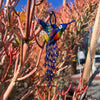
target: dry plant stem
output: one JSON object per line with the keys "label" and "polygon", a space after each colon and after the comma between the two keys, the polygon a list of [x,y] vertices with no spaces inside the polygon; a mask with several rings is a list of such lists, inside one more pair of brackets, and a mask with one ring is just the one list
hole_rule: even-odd
{"label": "dry plant stem", "polygon": [[3,74],[1,80],[3,82],[7,76],[8,73],[12,62],[12,55],[10,51],[10,57],[9,64],[7,68],[6,70],[6,68],[4,69]]}
{"label": "dry plant stem", "polygon": [[46,97],[46,93],[45,84],[44,85],[44,99]]}
{"label": "dry plant stem", "polygon": [[15,66],[14,73],[16,73],[18,65],[18,58],[19,54],[16,55],[16,59]]}
{"label": "dry plant stem", "polygon": [[19,14],[18,14],[13,6],[11,6],[12,9],[17,16],[19,16]]}
{"label": "dry plant stem", "polygon": [[4,43],[3,42],[4,49],[6,56],[8,56],[8,52],[7,51]]}
{"label": "dry plant stem", "polygon": [[19,41],[21,39],[21,35],[17,32],[17,29],[15,29],[14,28],[13,33],[15,33],[15,35],[18,39]]}
{"label": "dry plant stem", "polygon": [[10,6],[9,5],[10,0],[6,0],[6,7]]}
{"label": "dry plant stem", "polygon": [[[32,3],[31,12],[30,12],[30,20],[29,23],[31,30],[30,30],[30,37],[32,34],[34,32],[32,29],[34,27],[34,31],[37,25],[37,21],[35,21],[35,24],[32,23],[32,17],[34,12],[34,7],[35,5],[34,4],[35,1]],[[42,28],[41,26],[35,31],[35,35],[38,35]],[[47,22],[49,20],[50,16],[49,14],[48,17],[46,19],[45,22]],[[32,25],[32,28],[31,28],[31,25]],[[40,4],[40,3],[39,4]],[[34,25],[34,26],[33,26]]]}
{"label": "dry plant stem", "polygon": [[[29,25],[29,29],[31,26],[32,20],[34,11],[35,5],[35,0],[32,0],[31,11],[30,12]],[[32,29],[31,28],[31,30],[32,30]]]}
{"label": "dry plant stem", "polygon": [[56,84],[57,93],[58,91],[59,95],[63,95],[62,94],[59,90]]}
{"label": "dry plant stem", "polygon": [[0,66],[3,65],[6,57],[6,55],[2,55],[4,56],[1,58]]}
{"label": "dry plant stem", "polygon": [[30,37],[33,38],[32,34],[34,33],[32,33],[33,31],[34,24],[32,20],[30,31]]}
{"label": "dry plant stem", "polygon": [[5,30],[4,39],[3,37],[3,42],[6,41],[7,35],[7,27]]}
{"label": "dry plant stem", "polygon": [[34,39],[39,47],[42,48],[43,48],[39,43],[37,39],[36,38],[34,31],[33,30],[33,35]]}
{"label": "dry plant stem", "polygon": [[57,100],[57,98],[59,95],[59,93],[57,93],[56,98],[55,96],[54,100]]}
{"label": "dry plant stem", "polygon": [[63,89],[62,92],[62,99],[65,100],[66,100],[65,97],[65,95],[63,95],[64,91]]}
{"label": "dry plant stem", "polygon": [[20,64],[18,67],[18,71],[17,69],[16,73],[14,73],[14,77],[13,77],[11,82],[3,96],[3,100],[7,100],[7,99],[11,92],[15,84],[15,82],[17,79],[19,72],[20,68]]}
{"label": "dry plant stem", "polygon": [[78,86],[78,90],[82,89],[81,88],[82,80],[84,69],[83,71],[80,78]]}
{"label": "dry plant stem", "polygon": [[[34,93],[35,89],[35,86],[32,86],[32,88],[19,100],[24,100],[28,97],[33,93]],[[36,85],[36,86],[41,85],[46,78],[46,76],[44,76]]]}
{"label": "dry plant stem", "polygon": [[25,34],[22,28],[22,26],[21,21],[19,15],[17,18],[19,26],[20,32],[21,30],[22,38],[25,38]]}
{"label": "dry plant stem", "polygon": [[1,60],[1,56],[4,52],[4,48],[3,48],[0,53],[0,58]]}
{"label": "dry plant stem", "polygon": [[67,90],[63,95],[66,95],[69,91],[71,88],[72,84],[70,84],[69,88]]}
{"label": "dry plant stem", "polygon": [[20,72],[22,72],[26,58],[27,53],[28,49],[28,44],[26,43],[24,43],[23,46],[22,52],[23,50],[22,55],[22,64]]}
{"label": "dry plant stem", "polygon": [[12,0],[11,2],[13,7],[15,8],[19,2],[21,0]]}
{"label": "dry plant stem", "polygon": [[75,92],[74,93],[72,99],[73,100],[78,100],[78,99]]}
{"label": "dry plant stem", "polygon": [[4,9],[4,15],[6,19],[7,17],[8,12],[7,14],[7,12],[10,0],[6,0],[6,7]]}
{"label": "dry plant stem", "polygon": [[30,16],[30,12],[31,4],[31,0],[27,0],[27,7],[26,20],[26,28],[25,39],[27,39],[30,32],[29,20]]}
{"label": "dry plant stem", "polygon": [[31,76],[31,74],[32,76],[35,71],[36,73],[37,68],[35,68],[30,72],[28,73],[30,74],[28,74],[23,77],[16,79],[19,81],[23,80]]}
{"label": "dry plant stem", "polygon": [[[41,57],[43,51],[43,47],[40,51],[39,55],[37,60],[36,67],[38,67]],[[44,44],[45,44],[44,42],[43,46],[44,48]]]}
{"label": "dry plant stem", "polygon": [[0,9],[2,6],[3,0],[0,0]]}
{"label": "dry plant stem", "polygon": [[56,67],[56,68],[60,69],[62,67],[66,60],[62,61],[64,62],[58,64]]}
{"label": "dry plant stem", "polygon": [[[39,64],[41,57],[43,49],[41,49],[37,60],[36,67],[30,72],[26,75],[20,78],[18,78],[18,81],[23,80],[31,76],[32,74],[33,76],[33,73],[37,71],[37,68]],[[44,43],[43,46],[44,48]]]}
{"label": "dry plant stem", "polygon": [[44,0],[42,0],[36,3],[35,2],[35,6],[37,6],[41,4]]}
{"label": "dry plant stem", "polygon": [[51,87],[50,85],[49,90],[48,100],[50,100],[51,94]]}
{"label": "dry plant stem", "polygon": [[23,46],[23,65],[25,63],[27,52],[28,48],[28,44],[26,43],[24,43]]}
{"label": "dry plant stem", "polygon": [[94,30],[93,31],[91,40],[90,44],[90,48],[89,48],[86,61],[84,70],[83,74],[82,85],[83,85],[87,84],[89,80],[92,67],[92,65],[95,53],[96,49],[99,36],[100,32],[100,1],[99,4],[98,8],[95,22],[94,26]]}
{"label": "dry plant stem", "polygon": [[23,51],[22,40],[19,42],[21,43],[20,46],[20,64],[22,67],[23,63],[22,65],[23,59]]}
{"label": "dry plant stem", "polygon": [[37,91],[41,99],[41,100],[45,100],[42,96],[37,86],[36,87]]}
{"label": "dry plant stem", "polygon": [[57,71],[56,74],[59,72],[60,72],[68,67],[69,66],[66,66],[62,68]]}

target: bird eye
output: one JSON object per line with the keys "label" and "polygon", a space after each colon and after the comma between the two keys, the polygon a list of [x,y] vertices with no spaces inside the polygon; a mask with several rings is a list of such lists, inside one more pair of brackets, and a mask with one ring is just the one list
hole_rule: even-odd
{"label": "bird eye", "polygon": [[60,30],[62,27],[62,25],[60,25],[59,28]]}

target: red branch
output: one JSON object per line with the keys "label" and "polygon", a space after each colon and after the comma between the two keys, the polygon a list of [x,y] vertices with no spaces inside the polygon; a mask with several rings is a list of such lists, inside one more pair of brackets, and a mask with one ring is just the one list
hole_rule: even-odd
{"label": "red branch", "polygon": [[18,59],[19,53],[16,57],[16,58],[15,66],[14,73],[16,73],[18,65]]}
{"label": "red branch", "polygon": [[56,84],[57,92],[60,94],[58,95],[62,95],[62,94],[59,90]]}
{"label": "red branch", "polygon": [[57,98],[59,95],[59,94],[58,92],[54,99],[55,100],[57,100]]}
{"label": "red branch", "polygon": [[26,21],[26,29],[25,38],[28,38],[28,36],[30,32],[30,27],[29,23],[30,13],[31,4],[31,0],[27,0],[27,8]]}
{"label": "red branch", "polygon": [[41,4],[44,0],[42,0],[36,3],[35,2],[35,6],[37,6]]}
{"label": "red branch", "polygon": [[30,12],[29,25],[29,29],[33,30],[31,28],[31,26],[32,20],[34,11],[35,5],[35,0],[32,0],[31,11]]}
{"label": "red branch", "polygon": [[66,95],[69,91],[71,88],[72,84],[70,84],[68,89],[67,90],[63,95]]}
{"label": "red branch", "polygon": [[27,78],[32,75],[33,75],[34,72],[36,72],[37,68],[34,68],[33,70],[23,77],[17,79],[18,81],[23,80]]}
{"label": "red branch", "polygon": [[51,87],[50,85],[49,90],[48,100],[50,100],[51,92]]}
{"label": "red branch", "polygon": [[45,100],[40,93],[40,92],[37,86],[36,87],[37,91],[41,99],[41,100]]}
{"label": "red branch", "polygon": [[5,68],[1,79],[2,83],[6,77],[10,67],[12,62],[12,55],[11,50],[9,54],[10,58],[9,64],[6,71],[6,69]]}
{"label": "red branch", "polygon": [[45,84],[43,88],[44,88],[44,100],[45,98],[45,91],[46,93]]}

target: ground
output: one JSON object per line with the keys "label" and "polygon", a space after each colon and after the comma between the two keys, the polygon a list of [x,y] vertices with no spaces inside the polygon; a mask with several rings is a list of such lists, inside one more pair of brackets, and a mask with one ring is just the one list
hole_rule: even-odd
{"label": "ground", "polygon": [[87,91],[87,95],[92,99],[90,100],[100,100],[100,80],[94,80],[91,84]]}

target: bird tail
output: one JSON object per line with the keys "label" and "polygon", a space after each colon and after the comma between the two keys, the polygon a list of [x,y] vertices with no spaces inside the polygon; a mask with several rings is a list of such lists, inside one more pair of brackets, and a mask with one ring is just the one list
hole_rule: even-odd
{"label": "bird tail", "polygon": [[49,44],[49,41],[46,46],[46,54],[44,66],[46,68],[47,67],[46,73],[47,87],[50,87],[51,83],[51,81],[52,81],[54,76],[54,72],[56,60],[58,56],[57,50],[57,46],[55,42],[55,44]]}

